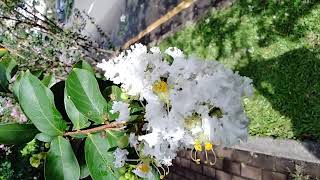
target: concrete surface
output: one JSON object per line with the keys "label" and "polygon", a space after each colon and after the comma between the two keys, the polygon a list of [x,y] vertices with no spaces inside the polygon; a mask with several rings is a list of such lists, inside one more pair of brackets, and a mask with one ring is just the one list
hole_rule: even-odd
{"label": "concrete surface", "polygon": [[[152,23],[178,4],[182,0],[75,0],[73,7],[85,12],[95,20],[96,24],[100,26],[103,31],[110,37],[111,41],[116,47],[122,45],[128,40],[136,35],[142,30]],[[99,40],[99,34],[95,26],[89,23],[87,23],[84,34],[90,36],[95,40]]]}
{"label": "concrete surface", "polygon": [[262,138],[263,137],[250,137],[248,141],[239,145],[235,146],[236,149],[238,149],[252,152],[261,153],[274,156],[305,161],[316,163],[320,163],[320,144],[319,144],[315,142],[307,141],[301,142],[293,140],[288,140],[274,139],[266,137]]}

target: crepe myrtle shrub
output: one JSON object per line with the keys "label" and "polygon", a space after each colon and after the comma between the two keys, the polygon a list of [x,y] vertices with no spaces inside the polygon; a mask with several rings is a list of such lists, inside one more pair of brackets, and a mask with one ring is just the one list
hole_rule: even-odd
{"label": "crepe myrtle shrub", "polygon": [[[75,180],[87,177],[97,180],[128,179],[161,179],[169,174],[169,167],[179,151],[183,149],[192,149],[190,156],[196,164],[205,163],[213,166],[216,160],[214,149],[216,145],[229,146],[245,141],[248,135],[247,130],[248,120],[245,114],[242,102],[244,97],[252,94],[251,80],[232,71],[215,61],[206,61],[184,56],[182,52],[175,48],[168,49],[163,53],[156,47],[149,49],[141,44],[137,44],[113,59],[104,60],[96,66],[104,71],[105,79],[97,79],[92,67],[83,60],[75,64],[67,79],[54,85],[29,71],[19,72],[15,81],[8,89],[13,92],[30,124],[5,124],[0,126],[0,144],[26,143],[34,139],[50,144],[44,158],[44,175],[46,180]],[[202,151],[205,155],[204,159],[199,156]]]}

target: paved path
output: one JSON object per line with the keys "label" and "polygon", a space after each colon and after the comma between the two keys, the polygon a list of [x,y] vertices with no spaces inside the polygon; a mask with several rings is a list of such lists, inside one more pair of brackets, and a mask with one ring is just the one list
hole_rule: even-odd
{"label": "paved path", "polygon": [[[133,37],[167,12],[178,4],[182,0],[75,0],[74,7],[89,14],[101,28],[105,32],[110,36],[111,41],[114,45],[118,47],[124,44],[128,40]],[[96,40],[100,38],[94,25],[88,23],[85,29],[85,34],[90,36]]]}

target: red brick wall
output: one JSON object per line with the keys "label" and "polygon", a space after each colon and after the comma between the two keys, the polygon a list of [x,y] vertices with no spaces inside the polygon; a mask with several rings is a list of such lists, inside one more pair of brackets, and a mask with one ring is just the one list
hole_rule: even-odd
{"label": "red brick wall", "polygon": [[[302,167],[305,175],[309,175],[313,179],[320,178],[320,164],[313,163],[283,158],[256,153],[252,153],[245,151],[233,149],[216,149],[217,157],[218,155],[217,162],[213,167],[204,163],[204,154],[201,154],[202,163],[199,165],[193,162],[190,157],[190,151],[182,151],[174,161],[174,165],[170,168],[171,172],[167,177],[168,180],[181,180],[185,179],[194,180],[206,180],[210,179],[221,180],[245,180],[249,179],[260,180],[283,180],[292,179],[291,174],[295,172],[295,166],[298,165]],[[210,154],[209,158],[213,158]]]}

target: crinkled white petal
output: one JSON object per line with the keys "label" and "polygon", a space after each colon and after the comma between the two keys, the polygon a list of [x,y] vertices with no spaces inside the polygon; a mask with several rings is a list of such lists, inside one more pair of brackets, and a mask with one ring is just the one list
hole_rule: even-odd
{"label": "crinkled white petal", "polygon": [[114,164],[116,168],[120,168],[123,167],[127,158],[127,155],[130,153],[125,149],[123,150],[119,148],[118,148],[114,151],[113,155],[114,154],[115,159]]}
{"label": "crinkled white petal", "polygon": [[119,115],[117,119],[115,120],[118,122],[125,122],[129,120],[130,110],[129,105],[130,104],[119,101],[114,101],[112,107],[113,108],[109,111],[112,113],[116,113],[119,112]]}

